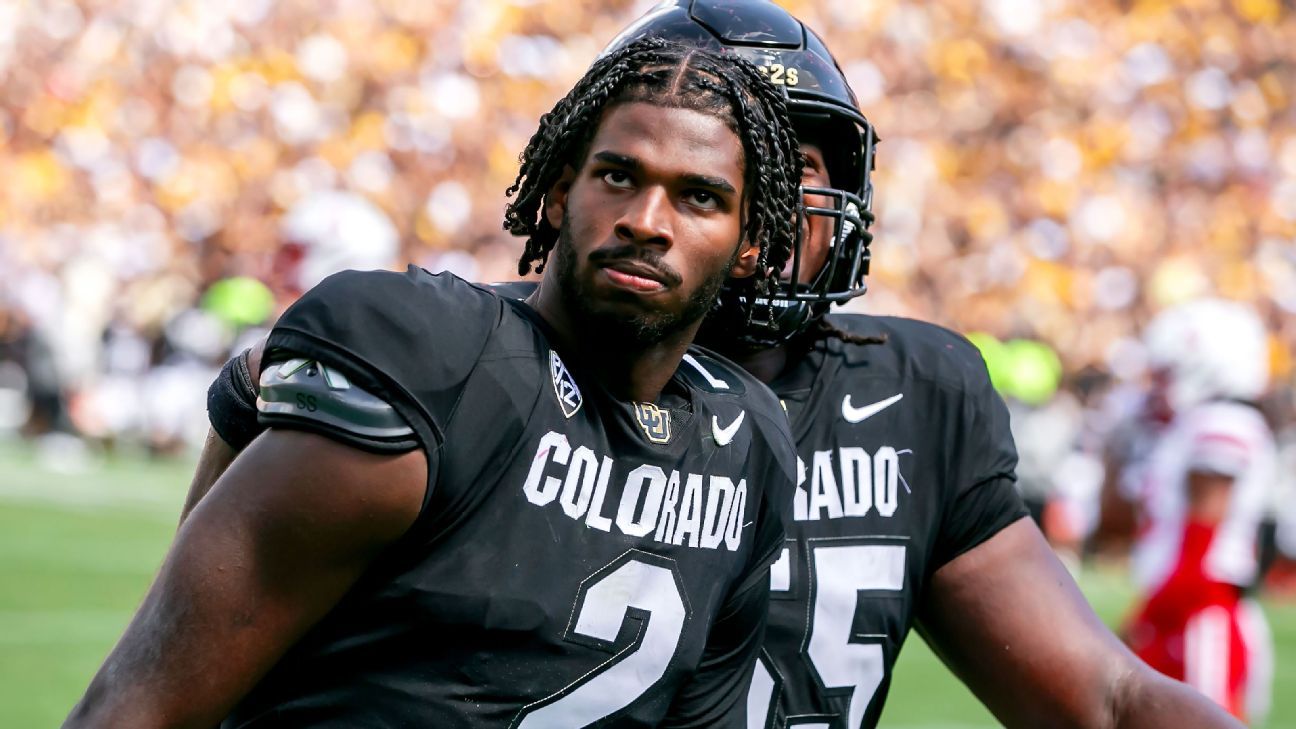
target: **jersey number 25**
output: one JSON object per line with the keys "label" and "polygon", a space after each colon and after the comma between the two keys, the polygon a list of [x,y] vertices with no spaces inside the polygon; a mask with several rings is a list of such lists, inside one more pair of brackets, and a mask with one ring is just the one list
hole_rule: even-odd
{"label": "jersey number 25", "polygon": [[[861,544],[844,544],[834,539],[812,539],[807,542],[810,566],[808,623],[802,651],[816,675],[818,683],[826,691],[851,688],[846,728],[858,729],[873,697],[885,675],[885,659],[880,642],[861,642],[871,639],[883,639],[884,635],[857,635],[852,631],[856,615],[863,602],[861,591],[902,591],[904,582],[906,549],[903,545]],[[758,660],[748,699],[748,729],[766,729],[777,705],[776,684],[769,666]],[[771,588],[776,591],[790,589],[791,575],[789,550],[785,549],[783,555],[771,570]],[[830,724],[798,724],[798,729],[826,729]]]}

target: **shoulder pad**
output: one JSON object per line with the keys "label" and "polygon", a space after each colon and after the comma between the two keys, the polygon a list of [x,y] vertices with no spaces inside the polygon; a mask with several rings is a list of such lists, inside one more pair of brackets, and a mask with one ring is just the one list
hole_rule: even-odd
{"label": "shoulder pad", "polygon": [[827,315],[825,319],[833,326],[848,333],[865,336],[884,336],[888,334],[887,317],[881,317],[873,315],[847,312],[835,312]]}
{"label": "shoulder pad", "polygon": [[963,335],[933,323],[901,317],[849,314],[832,316],[829,321],[849,331],[869,331],[887,336],[886,348],[869,352],[872,356],[880,353],[898,371],[909,373],[914,376],[936,381],[967,391],[977,391],[990,386],[987,366],[979,349]]}
{"label": "shoulder pad", "polygon": [[742,396],[746,391],[745,381],[747,376],[737,372],[737,366],[725,361],[697,347],[691,347],[684,356],[678,370],[682,377],[692,386],[709,393],[736,395]]}
{"label": "shoulder pad", "polygon": [[311,359],[294,358],[267,365],[262,372],[257,405],[261,418],[269,424],[294,425],[326,434],[363,449],[384,452],[402,452],[418,447],[419,442],[413,429],[389,403],[352,383],[338,370]]}
{"label": "shoulder pad", "polygon": [[[267,341],[266,351],[274,353],[266,362],[296,357],[329,364],[329,370],[344,373],[352,386],[358,385],[393,406],[417,433],[420,444],[439,444],[443,431],[457,407],[465,384],[501,323],[511,316],[506,299],[449,273],[433,274],[411,265],[404,273],[384,271],[345,271],[332,275],[294,302],[276,323]],[[385,427],[363,418],[356,424],[368,427]],[[295,402],[288,402],[285,411],[295,409]],[[336,395],[331,389],[319,392]]]}

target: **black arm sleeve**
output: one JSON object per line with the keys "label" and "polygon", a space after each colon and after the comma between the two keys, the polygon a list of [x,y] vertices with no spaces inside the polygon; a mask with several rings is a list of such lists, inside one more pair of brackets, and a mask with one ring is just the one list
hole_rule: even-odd
{"label": "black arm sleeve", "polygon": [[209,387],[207,401],[209,421],[213,429],[234,451],[241,451],[265,429],[257,420],[257,393],[247,361],[249,350],[244,350],[227,361],[219,374]]}

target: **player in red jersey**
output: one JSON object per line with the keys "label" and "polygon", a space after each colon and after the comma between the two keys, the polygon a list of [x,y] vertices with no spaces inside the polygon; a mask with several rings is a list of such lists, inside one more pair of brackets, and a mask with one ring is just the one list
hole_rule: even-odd
{"label": "player in red jersey", "polygon": [[1148,597],[1127,631],[1131,645],[1144,660],[1167,675],[1187,682],[1241,719],[1261,720],[1268,704],[1272,645],[1260,607],[1246,594],[1258,579],[1257,546],[1259,529],[1276,479],[1276,448],[1270,428],[1254,403],[1267,387],[1267,337],[1258,316],[1238,303],[1204,299],[1168,309],[1151,322],[1146,338],[1152,361],[1154,385],[1150,400],[1171,417],[1136,470],[1140,489],[1141,524],[1133,556],[1135,575]]}

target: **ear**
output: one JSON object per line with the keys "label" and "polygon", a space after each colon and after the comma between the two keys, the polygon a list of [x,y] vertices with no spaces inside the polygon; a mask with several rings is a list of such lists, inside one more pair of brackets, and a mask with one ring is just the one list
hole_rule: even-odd
{"label": "ear", "polygon": [[564,167],[562,174],[546,194],[544,204],[544,211],[545,219],[554,230],[560,229],[564,214],[567,208],[567,202],[571,187],[576,175],[575,170],[569,165]]}
{"label": "ear", "polygon": [[751,243],[748,239],[744,237],[730,272],[730,278],[747,278],[753,275],[757,269],[760,247]]}

